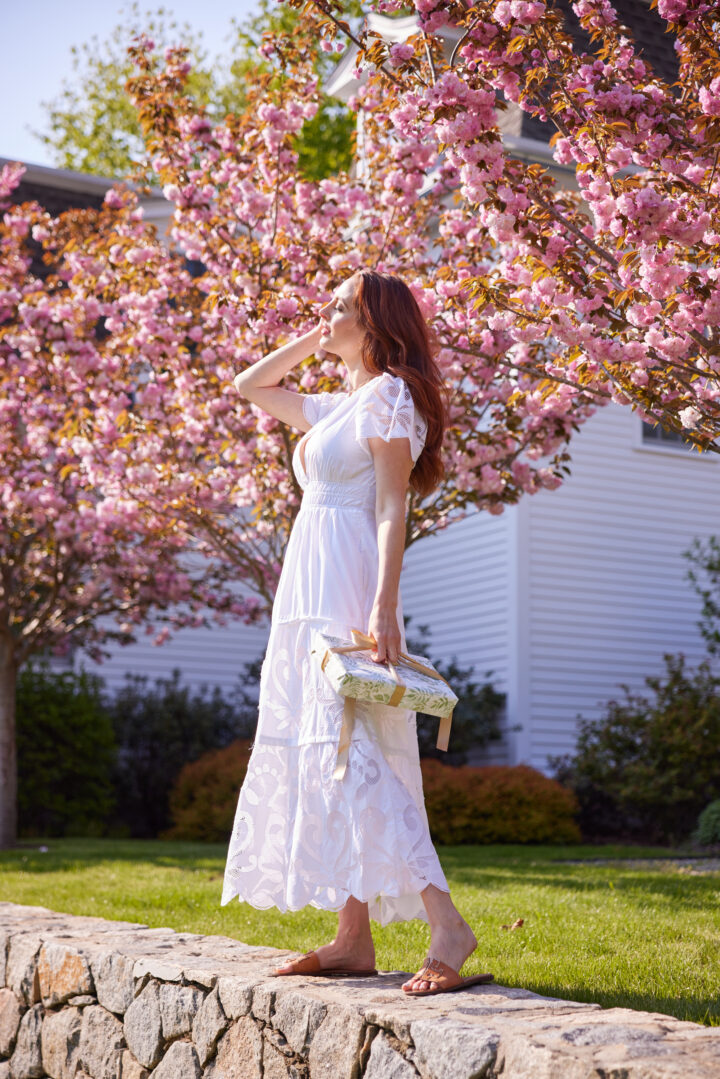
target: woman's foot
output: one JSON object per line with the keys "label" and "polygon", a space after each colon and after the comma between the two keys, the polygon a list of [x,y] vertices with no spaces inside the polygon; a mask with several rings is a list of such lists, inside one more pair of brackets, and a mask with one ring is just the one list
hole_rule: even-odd
{"label": "woman's foot", "polygon": [[[470,927],[458,913],[451,922],[446,921],[432,929],[430,946],[428,954],[436,958],[454,970],[459,972],[467,959],[477,947],[477,941]],[[424,980],[417,980],[417,974],[402,985],[403,990],[426,990],[431,988],[430,982]]]}
{"label": "woman's foot", "polygon": [[[363,938],[336,937],[333,941],[314,950],[322,969],[336,969],[356,970],[361,972],[375,969],[375,953],[372,938],[368,940]],[[277,969],[278,973],[291,973],[293,968],[293,961],[289,961]]]}

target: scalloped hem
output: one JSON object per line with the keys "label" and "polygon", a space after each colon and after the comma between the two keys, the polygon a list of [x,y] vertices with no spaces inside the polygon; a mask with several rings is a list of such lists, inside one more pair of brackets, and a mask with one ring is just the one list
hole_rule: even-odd
{"label": "scalloped hem", "polygon": [[221,906],[236,898],[260,910],[274,908],[286,912],[311,907],[338,912],[351,896],[369,904],[370,917],[382,924],[413,919],[428,921],[420,893],[431,883],[445,892],[450,891],[429,834],[426,813],[385,759],[377,743],[366,738],[351,742],[346,777],[339,783],[332,778],[337,753],[335,743],[313,743],[292,747],[255,744],[239,798],[227,857]]}
{"label": "scalloped hem", "polygon": [[[310,900],[297,906],[285,905],[282,899],[263,902],[257,898],[245,897],[235,890],[231,889],[223,894],[220,905],[224,906],[236,899],[241,903],[246,903],[255,909],[262,910],[276,909],[283,913],[294,913],[309,906],[330,912],[338,913],[352,896],[362,902],[368,902],[369,917],[383,926],[396,922],[408,921],[415,919],[428,922],[427,914],[419,892],[399,896],[383,895],[363,898],[346,891],[339,892],[338,902],[332,902],[327,898]],[[438,884],[435,886],[449,894],[449,887]],[[434,881],[424,881],[421,886],[422,890]]]}

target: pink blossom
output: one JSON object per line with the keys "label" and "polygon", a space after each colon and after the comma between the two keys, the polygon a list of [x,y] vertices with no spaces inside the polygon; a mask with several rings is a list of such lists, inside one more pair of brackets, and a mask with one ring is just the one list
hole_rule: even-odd
{"label": "pink blossom", "polygon": [[277,301],[276,308],[279,315],[284,318],[294,318],[298,311],[298,303],[296,299],[292,298],[282,298]]}
{"label": "pink blossom", "polygon": [[690,406],[683,409],[678,412],[678,417],[683,427],[690,429],[696,428],[699,424],[702,418],[701,414],[697,408]]}
{"label": "pink blossom", "polygon": [[701,87],[699,90],[699,99],[701,107],[706,114],[712,116],[720,116],[720,76],[712,81],[708,87]]}
{"label": "pink blossom", "polygon": [[389,56],[393,66],[399,66],[414,56],[414,49],[412,45],[405,43],[394,43],[389,50]]}

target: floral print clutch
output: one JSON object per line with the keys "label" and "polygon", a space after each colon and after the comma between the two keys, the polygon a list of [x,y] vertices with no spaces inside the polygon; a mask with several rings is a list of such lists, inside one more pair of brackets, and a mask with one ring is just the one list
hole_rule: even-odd
{"label": "floral print clutch", "polygon": [[442,750],[447,750],[452,713],[459,699],[426,657],[401,652],[397,664],[373,662],[368,653],[375,647],[375,640],[358,629],[352,629],[353,640],[349,641],[314,630],[312,639],[314,645],[310,652],[317,657],[322,669],[335,690],[342,696],[395,706],[441,717],[437,746]]}

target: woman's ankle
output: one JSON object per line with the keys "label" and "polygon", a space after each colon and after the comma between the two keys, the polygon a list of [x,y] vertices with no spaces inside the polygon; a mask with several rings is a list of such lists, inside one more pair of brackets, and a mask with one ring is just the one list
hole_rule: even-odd
{"label": "woman's ankle", "polygon": [[351,948],[373,948],[374,944],[371,932],[369,926],[366,928],[357,928],[353,927],[346,929],[339,929],[333,942]]}

